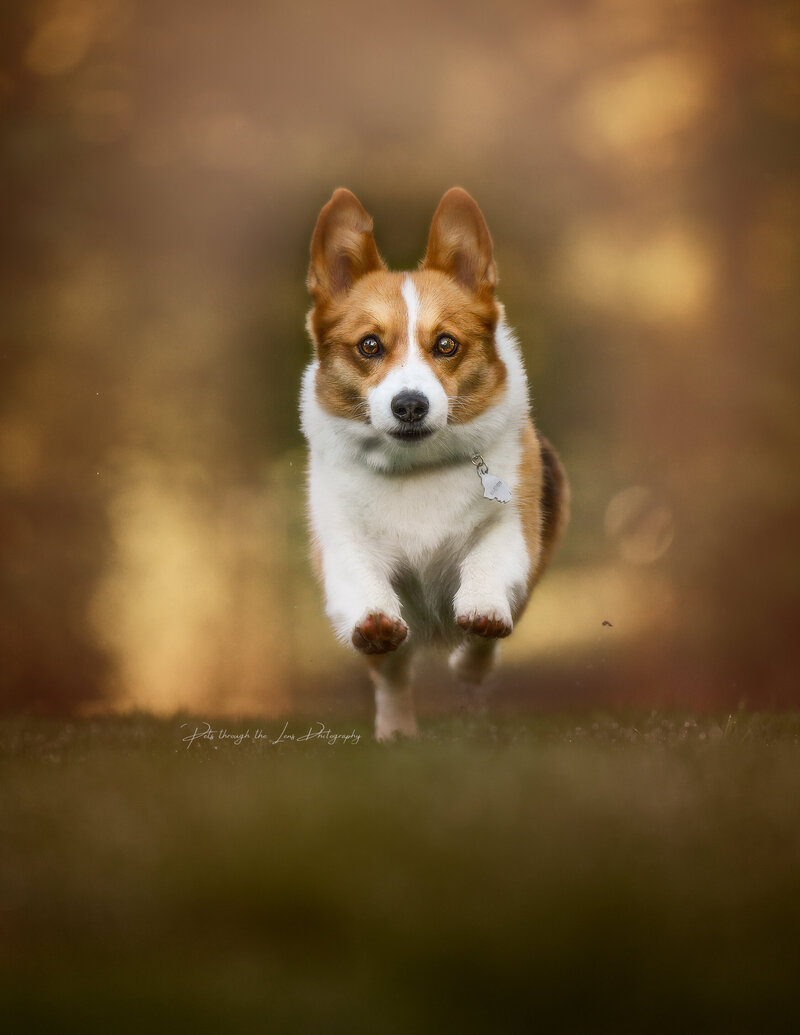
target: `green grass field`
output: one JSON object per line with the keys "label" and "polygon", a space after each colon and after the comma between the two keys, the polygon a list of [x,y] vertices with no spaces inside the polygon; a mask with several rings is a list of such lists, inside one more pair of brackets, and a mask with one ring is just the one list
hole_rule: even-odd
{"label": "green grass field", "polygon": [[[112,1031],[323,1032],[796,1031],[800,977],[800,714],[737,713],[733,716],[582,713],[427,720],[420,742],[378,746],[359,722],[360,741],[276,740],[284,722],[223,720],[230,734],[250,729],[251,739],[183,740],[201,721],[140,716],[79,721],[5,720],[0,726],[0,833],[3,1029],[11,1032]],[[354,723],[331,718],[333,733],[350,733]],[[293,718],[288,731],[300,735],[309,725]],[[259,726],[270,739],[253,740]]]}

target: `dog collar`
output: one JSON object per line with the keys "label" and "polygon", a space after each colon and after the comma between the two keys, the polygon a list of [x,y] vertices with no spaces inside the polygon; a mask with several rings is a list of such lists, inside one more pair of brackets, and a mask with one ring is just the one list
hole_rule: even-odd
{"label": "dog collar", "polygon": [[507,504],[511,499],[511,489],[503,480],[489,472],[488,466],[481,455],[477,452],[472,455],[471,460],[482,483],[485,498]]}

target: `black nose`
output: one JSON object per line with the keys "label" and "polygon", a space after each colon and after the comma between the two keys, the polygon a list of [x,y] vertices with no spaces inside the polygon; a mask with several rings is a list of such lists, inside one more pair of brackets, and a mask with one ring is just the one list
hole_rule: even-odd
{"label": "black nose", "polygon": [[409,423],[415,423],[421,421],[429,411],[429,404],[427,398],[420,392],[404,391],[392,398],[391,408],[394,415],[401,421]]}

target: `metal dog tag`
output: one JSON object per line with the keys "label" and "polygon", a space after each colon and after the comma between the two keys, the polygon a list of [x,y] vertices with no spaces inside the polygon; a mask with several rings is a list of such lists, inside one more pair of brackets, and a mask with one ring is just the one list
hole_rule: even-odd
{"label": "metal dog tag", "polygon": [[485,498],[505,503],[511,500],[511,489],[503,480],[489,472],[488,467],[480,454],[475,453],[471,458],[483,485]]}
{"label": "metal dog tag", "polygon": [[480,475],[484,489],[484,497],[488,499],[494,499],[506,504],[511,498],[511,491],[509,486],[501,479],[487,472]]}

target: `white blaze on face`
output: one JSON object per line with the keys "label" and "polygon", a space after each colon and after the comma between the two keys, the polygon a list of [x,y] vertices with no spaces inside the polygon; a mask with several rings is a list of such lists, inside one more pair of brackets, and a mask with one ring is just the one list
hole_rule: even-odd
{"label": "white blaze on face", "polygon": [[405,303],[408,315],[408,359],[419,357],[419,347],[417,339],[417,324],[419,316],[419,295],[411,279],[407,276],[404,281],[401,293]]}
{"label": "white blaze on face", "polygon": [[425,428],[438,429],[444,427],[447,421],[448,405],[447,395],[429,363],[424,359],[418,340],[418,323],[420,308],[419,294],[411,278],[406,276],[402,288],[402,295],[407,309],[407,338],[405,355],[401,363],[392,366],[382,381],[369,392],[367,397],[372,425],[379,431],[396,430],[401,425],[392,413],[391,404],[395,396],[404,391],[419,392],[428,399],[429,411],[423,423]]}

